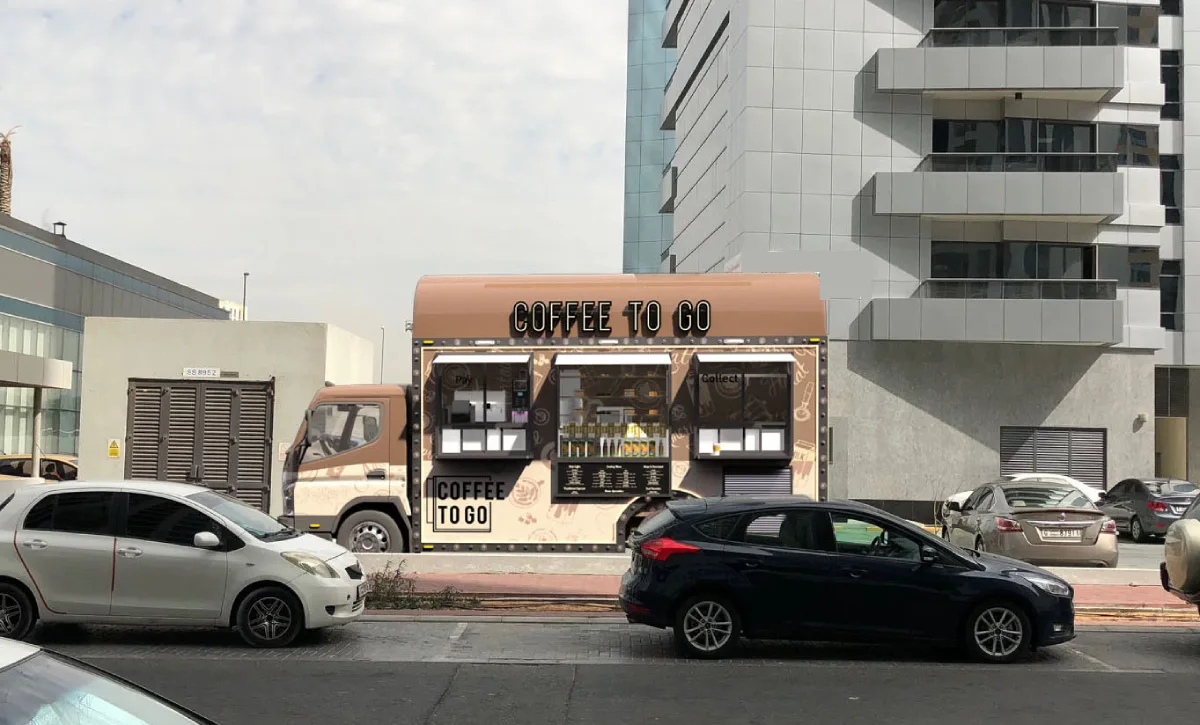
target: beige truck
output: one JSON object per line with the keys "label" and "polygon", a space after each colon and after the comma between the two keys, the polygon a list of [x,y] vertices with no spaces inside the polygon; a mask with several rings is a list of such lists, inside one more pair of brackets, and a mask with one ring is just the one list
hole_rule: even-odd
{"label": "beige truck", "polygon": [[327,386],[316,393],[288,453],[284,481],[284,519],[301,530],[332,537],[356,552],[448,551],[539,552],[617,552],[635,525],[674,498],[755,494],[797,494],[825,498],[827,427],[825,312],[816,275],[801,274],[641,275],[424,277],[418,284],[413,315],[412,385]]}

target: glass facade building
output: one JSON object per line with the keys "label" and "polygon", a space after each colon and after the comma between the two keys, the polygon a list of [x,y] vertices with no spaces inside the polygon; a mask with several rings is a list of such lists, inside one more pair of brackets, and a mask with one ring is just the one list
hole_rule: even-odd
{"label": "glass facade building", "polygon": [[[72,242],[66,238],[6,217],[0,217],[0,350],[67,361],[74,367],[72,390],[46,390],[43,398],[42,449],[43,454],[77,455],[85,316],[228,319],[228,313],[220,308],[218,300]],[[23,454],[32,452],[33,389],[0,387],[0,453]]]}
{"label": "glass facade building", "polygon": [[658,272],[668,264],[661,256],[669,248],[673,237],[672,215],[660,213],[661,203],[660,191],[664,170],[673,157],[675,146],[674,132],[661,130],[661,108],[666,85],[675,67],[676,50],[662,48],[664,18],[668,0],[629,0],[625,186],[623,252],[623,271],[629,273]]}

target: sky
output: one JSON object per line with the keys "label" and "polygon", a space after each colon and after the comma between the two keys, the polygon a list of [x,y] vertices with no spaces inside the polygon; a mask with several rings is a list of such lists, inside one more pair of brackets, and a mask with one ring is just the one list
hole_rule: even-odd
{"label": "sky", "polygon": [[241,301],[243,272],[250,272],[247,300],[251,320],[328,321],[378,343],[381,325],[387,329],[385,380],[407,382],[409,339],[404,331],[418,277],[432,274],[620,272],[627,3],[616,0],[0,0],[0,129],[22,125],[14,138],[13,215],[41,227],[64,221],[68,238],[219,298]]}

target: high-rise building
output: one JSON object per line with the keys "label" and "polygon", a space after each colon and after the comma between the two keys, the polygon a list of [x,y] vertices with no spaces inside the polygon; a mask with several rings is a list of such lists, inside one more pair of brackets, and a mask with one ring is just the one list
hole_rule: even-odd
{"label": "high-rise building", "polygon": [[1200,278],[1200,215],[1200,137],[1200,99],[1183,79],[1200,60],[1200,11],[1181,17],[1181,0],[1102,2],[1047,0],[669,0],[661,36],[679,60],[660,100],[660,128],[675,134],[675,149],[659,182],[665,208],[673,209],[672,239],[661,255],[678,271],[817,271],[829,306],[830,495],[878,502],[902,514],[927,521],[942,498],[1010,472],[1057,472],[1106,488],[1126,477],[1159,474],[1200,479],[1200,423],[1188,425],[1197,386],[1188,386],[1188,367],[1200,365]]}
{"label": "high-rise building", "polygon": [[[0,214],[0,350],[35,364],[42,357],[70,362],[73,373],[70,390],[46,389],[43,401],[41,453],[77,455],[85,320],[87,316],[228,319],[228,313],[217,306],[219,300],[71,241],[65,236],[65,226],[52,233]],[[0,381],[0,454],[31,454],[34,392],[32,387],[4,387]]]}
{"label": "high-rise building", "polygon": [[675,66],[675,51],[663,45],[664,22],[667,0],[629,0],[628,64],[626,117],[626,143],[623,266],[624,272],[658,272],[667,260],[664,254],[672,239],[670,207],[660,193],[664,173],[670,173],[666,163],[674,155],[674,134],[661,128],[660,113],[665,86]]}

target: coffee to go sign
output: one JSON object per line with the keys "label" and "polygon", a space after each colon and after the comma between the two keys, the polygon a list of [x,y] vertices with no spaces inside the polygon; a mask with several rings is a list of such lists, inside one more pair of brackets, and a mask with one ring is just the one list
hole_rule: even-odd
{"label": "coffee to go sign", "polygon": [[[580,337],[607,336],[613,333],[611,325],[613,310],[611,301],[522,301],[514,304],[510,320],[511,330],[514,336],[545,337]],[[627,319],[630,337],[653,337],[666,334],[682,337],[696,337],[706,335],[711,327],[712,315],[710,303],[705,300],[693,301],[683,300],[672,310],[665,310],[660,302],[655,300],[628,302],[618,315]],[[663,332],[664,323],[668,319],[670,326],[668,332]]]}

